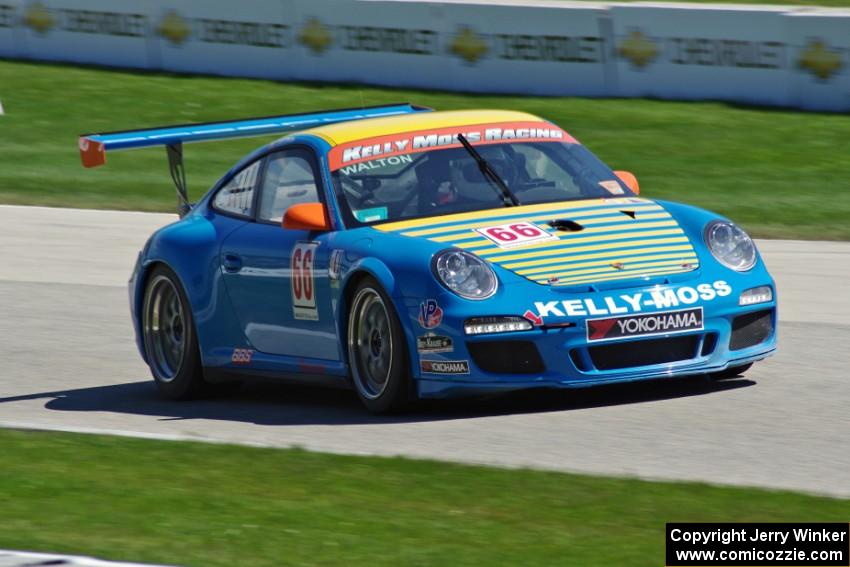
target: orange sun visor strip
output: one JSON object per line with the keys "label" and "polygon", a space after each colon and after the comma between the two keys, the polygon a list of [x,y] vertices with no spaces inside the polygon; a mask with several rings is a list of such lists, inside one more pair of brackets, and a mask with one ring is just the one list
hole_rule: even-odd
{"label": "orange sun visor strip", "polygon": [[579,143],[576,139],[557,126],[544,121],[528,121],[524,122],[503,122],[451,127],[402,133],[369,138],[335,146],[328,153],[329,168],[333,171],[367,161],[438,149],[462,147],[457,137],[460,133],[474,146],[504,143],[529,142],[552,142]]}

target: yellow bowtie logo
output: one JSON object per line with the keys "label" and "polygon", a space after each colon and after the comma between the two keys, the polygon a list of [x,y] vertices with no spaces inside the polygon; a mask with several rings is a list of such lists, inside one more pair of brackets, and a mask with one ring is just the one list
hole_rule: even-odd
{"label": "yellow bowtie logo", "polygon": [[620,45],[618,52],[621,56],[630,61],[633,66],[641,69],[647,66],[658,55],[658,49],[653,41],[645,36],[640,30],[634,30],[629,35]]}
{"label": "yellow bowtie logo", "polygon": [[798,63],[799,67],[809,72],[822,81],[826,81],[842,67],[843,63],[841,57],[837,52],[830,50],[824,41],[818,39],[810,41],[805,49],[802,53]]}
{"label": "yellow bowtie logo", "polygon": [[320,55],[326,51],[333,43],[333,38],[327,27],[323,25],[319,19],[314,17],[310,19],[302,29],[298,39],[304,45],[310,49],[315,55]]}
{"label": "yellow bowtie logo", "polygon": [[487,44],[475,31],[468,27],[463,27],[459,34],[455,37],[450,46],[450,52],[461,58],[470,64],[474,64],[480,59],[488,53],[489,49]]}
{"label": "yellow bowtie logo", "polygon": [[24,16],[24,24],[40,34],[46,34],[54,25],[55,20],[50,11],[42,3],[33,3],[28,8]]}
{"label": "yellow bowtie logo", "polygon": [[184,18],[174,11],[170,11],[162,20],[158,28],[158,33],[174,45],[180,45],[187,39],[191,32]]}

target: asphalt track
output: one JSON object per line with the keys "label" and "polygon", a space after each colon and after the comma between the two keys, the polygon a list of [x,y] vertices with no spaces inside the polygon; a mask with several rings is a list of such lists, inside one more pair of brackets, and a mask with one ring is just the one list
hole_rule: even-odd
{"label": "asphalt track", "polygon": [[153,229],[174,219],[172,215],[0,206],[0,425],[276,446],[298,446],[328,452],[407,456],[660,479],[679,479],[791,489],[850,497],[850,375],[850,243],[779,241],[759,241],[760,248],[778,282],[781,320],[779,354],[753,368],[744,379],[715,383],[700,378],[566,392],[525,394],[489,399],[424,405],[404,417],[380,418],[364,412],[352,392],[257,382],[230,398],[181,403],[161,400],[134,348],[129,321],[125,283],[139,247]]}

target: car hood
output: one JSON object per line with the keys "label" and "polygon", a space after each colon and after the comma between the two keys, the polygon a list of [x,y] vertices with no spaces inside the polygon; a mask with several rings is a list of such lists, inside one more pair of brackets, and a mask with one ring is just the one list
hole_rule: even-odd
{"label": "car hood", "polygon": [[607,282],[644,276],[657,276],[693,271],[699,267],[699,260],[693,245],[677,220],[658,203],[647,199],[630,197],[571,201],[486,210],[388,223],[373,226],[377,230],[424,239],[469,251],[493,264],[542,285],[560,286]]}

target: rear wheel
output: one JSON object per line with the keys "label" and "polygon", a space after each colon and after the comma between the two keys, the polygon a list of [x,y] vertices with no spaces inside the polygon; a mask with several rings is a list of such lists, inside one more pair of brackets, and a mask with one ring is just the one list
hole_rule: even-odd
{"label": "rear wheel", "polygon": [[387,413],[400,411],[407,405],[410,381],[407,370],[407,349],[401,325],[390,300],[374,278],[369,277],[362,280],[355,290],[349,313],[347,330],[349,363],[354,386],[363,404],[371,411],[378,413]]}
{"label": "rear wheel", "polygon": [[165,266],[157,266],[150,275],[145,292],[142,317],[142,325],[145,350],[151,373],[161,394],[170,399],[186,399],[199,395],[206,385],[204,379],[197,338],[191,311],[188,301],[174,272]]}
{"label": "rear wheel", "polygon": [[729,379],[737,377],[742,375],[754,364],[752,363],[742,365],[729,367],[724,370],[710,375],[712,379],[719,380]]}

